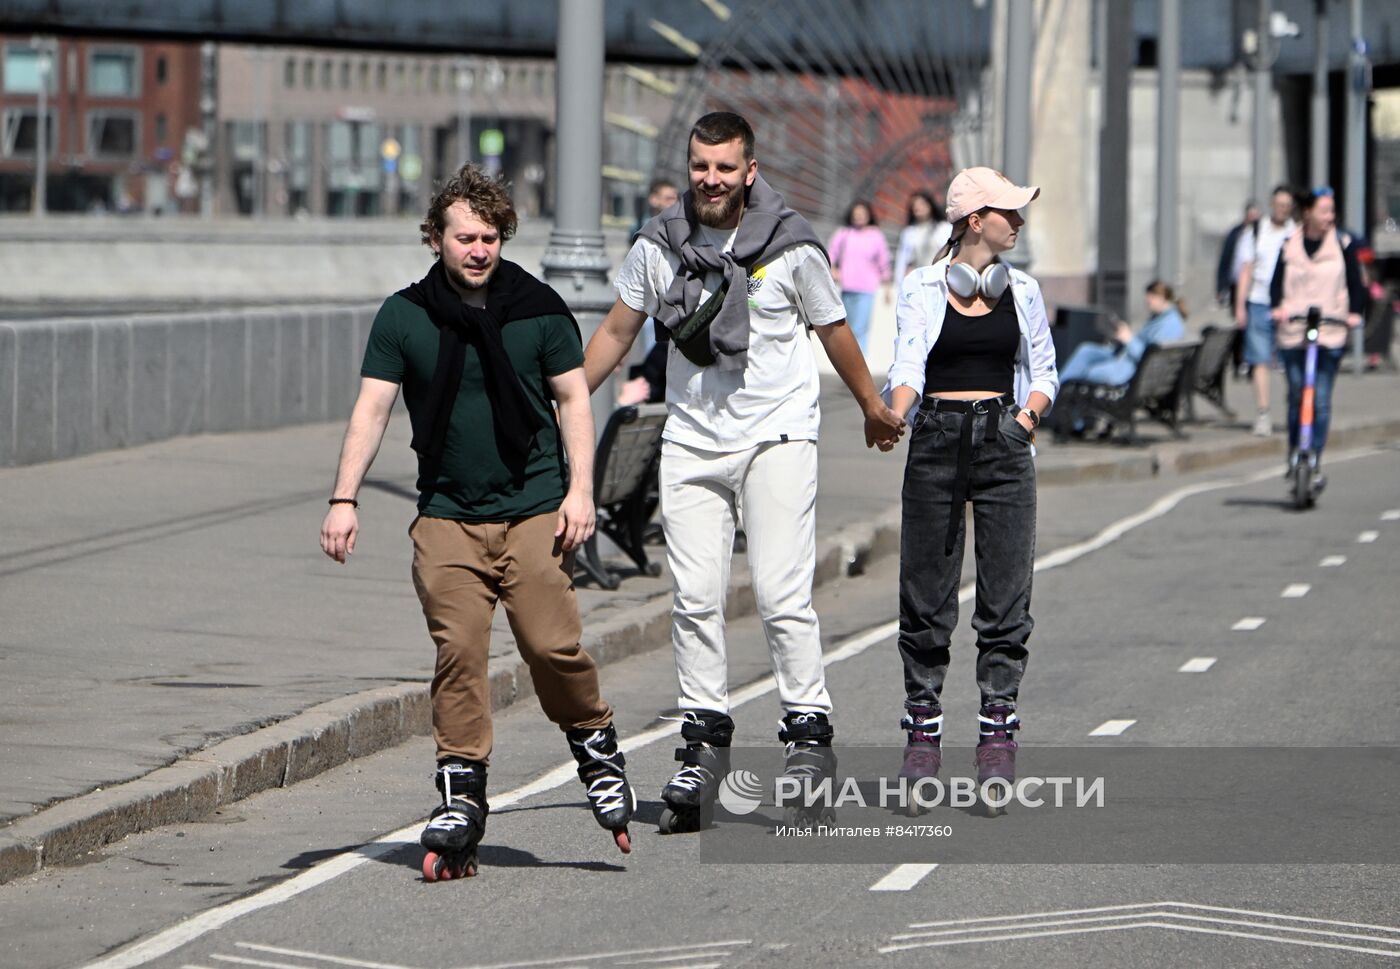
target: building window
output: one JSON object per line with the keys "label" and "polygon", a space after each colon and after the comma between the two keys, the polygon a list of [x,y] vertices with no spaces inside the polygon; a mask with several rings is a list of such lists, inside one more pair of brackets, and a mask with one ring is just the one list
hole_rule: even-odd
{"label": "building window", "polygon": [[343,90],[348,90],[350,86],[350,79],[351,69],[348,61],[342,60],[339,65],[339,87]]}
{"label": "building window", "polygon": [[361,90],[368,90],[369,86],[370,66],[367,61],[362,61],[359,65],[359,86]]}
{"label": "building window", "polygon": [[387,64],[381,61],[377,66],[376,75],[376,89],[384,92],[387,88],[388,71]]}
{"label": "building window", "polygon": [[157,57],[155,67],[155,76],[157,84],[162,85],[166,84],[168,79],[168,62],[166,56],[161,55]]}
{"label": "building window", "polygon": [[166,145],[168,134],[167,116],[163,113],[158,113],[155,118],[155,141],[157,146],[162,147]]}
{"label": "building window", "polygon": [[413,69],[413,93],[418,94],[423,93],[424,87],[424,66],[420,63],[416,63]]}
{"label": "building window", "polygon": [[88,94],[97,97],[110,97],[133,98],[140,95],[139,74],[139,52],[133,48],[95,48],[90,51],[88,70]]}
{"label": "building window", "polygon": [[315,65],[314,61],[310,59],[306,59],[303,63],[302,76],[302,82],[303,88],[309,90],[314,88],[315,80]]}
{"label": "building window", "polygon": [[321,88],[325,90],[330,90],[332,86],[333,68],[333,64],[331,60],[327,59],[321,62],[320,81]]}
{"label": "building window", "polygon": [[296,64],[295,59],[290,57],[285,59],[284,66],[284,87],[289,88],[295,87],[296,75]]}
{"label": "building window", "polygon": [[88,131],[87,152],[93,158],[131,158],[137,156],[139,141],[139,123],[137,114],[116,112],[94,111],[88,113]]}
{"label": "building window", "polygon": [[53,55],[48,53],[46,66],[41,65],[41,50],[22,44],[6,44],[4,50],[3,87],[5,92],[13,94],[38,94],[40,87],[41,66],[46,77],[48,93],[57,93],[57,72]]}
{"label": "building window", "polygon": [[429,68],[428,75],[428,88],[431,93],[439,93],[441,89],[441,69],[440,65],[434,64]]}
{"label": "building window", "polygon": [[[38,144],[38,113],[35,109],[11,108],[3,112],[3,128],[0,133],[0,156],[7,157],[35,156]],[[55,146],[55,114],[50,110],[47,114],[46,137],[46,147],[49,157],[53,157]]]}

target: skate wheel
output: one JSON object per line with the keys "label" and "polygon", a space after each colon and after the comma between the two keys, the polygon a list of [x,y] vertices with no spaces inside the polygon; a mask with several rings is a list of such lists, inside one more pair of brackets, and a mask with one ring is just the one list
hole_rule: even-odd
{"label": "skate wheel", "polygon": [[623,829],[613,832],[615,841],[618,847],[623,854],[630,854],[632,849],[629,831],[624,827]]}
{"label": "skate wheel", "polygon": [[475,854],[456,862],[451,861],[446,857],[430,851],[424,857],[421,868],[422,875],[427,883],[472,877],[477,874],[478,862]]}
{"label": "skate wheel", "polygon": [[672,834],[677,832],[676,823],[676,815],[668,808],[662,811],[658,821],[658,829],[660,834],[667,835]]}

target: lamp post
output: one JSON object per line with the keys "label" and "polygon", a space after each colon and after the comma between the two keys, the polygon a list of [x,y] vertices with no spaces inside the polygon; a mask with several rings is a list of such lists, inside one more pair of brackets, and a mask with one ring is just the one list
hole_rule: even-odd
{"label": "lamp post", "polygon": [[37,218],[44,218],[48,212],[46,204],[49,128],[47,124],[49,79],[52,68],[53,40],[35,37],[32,42],[36,50],[36,64],[38,79],[34,191],[32,201],[32,214]]}

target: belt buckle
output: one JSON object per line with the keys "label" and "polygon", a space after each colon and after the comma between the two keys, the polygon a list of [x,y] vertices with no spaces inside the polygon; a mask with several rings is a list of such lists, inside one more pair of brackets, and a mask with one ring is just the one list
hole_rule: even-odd
{"label": "belt buckle", "polygon": [[986,414],[990,412],[990,404],[989,399],[982,399],[972,401],[972,412],[975,414]]}

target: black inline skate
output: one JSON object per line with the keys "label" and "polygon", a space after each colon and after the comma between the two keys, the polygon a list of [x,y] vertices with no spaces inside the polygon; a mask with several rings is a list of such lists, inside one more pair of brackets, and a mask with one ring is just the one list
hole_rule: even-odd
{"label": "black inline skate", "polygon": [[489,808],[486,798],[487,770],[483,762],[452,759],[439,764],[435,777],[436,786],[443,797],[442,803],[434,809],[420,839],[420,844],[427,849],[421,868],[424,879],[429,882],[474,876],[478,870],[477,847],[482,839]]}
{"label": "black inline skate", "polygon": [[628,824],[636,809],[636,797],[625,776],[625,758],[619,750],[616,730],[611,724],[604,728],[572,730],[565,732],[570,749],[578,765],[578,776],[585,786],[589,804],[598,823],[612,833],[619,849],[625,854],[631,851]]}
{"label": "black inline skate", "polygon": [[683,765],[660,794],[667,806],[659,818],[659,831],[663,834],[694,832],[710,827],[713,820],[713,806],[719,786],[729,771],[729,751],[734,730],[734,722],[728,715],[708,710],[685,711],[680,732],[687,745],[675,751],[675,759]]}
{"label": "black inline skate", "polygon": [[788,712],[782,719],[778,736],[785,745],[784,778],[798,778],[800,785],[796,803],[785,806],[784,819],[786,825],[801,828],[809,828],[818,823],[828,823],[835,820],[834,812],[828,804],[806,804],[808,794],[817,792],[821,782],[835,776],[836,760],[831,744],[835,733],[826,714],[818,712]]}
{"label": "black inline skate", "polygon": [[941,767],[941,737],[943,721],[942,713],[929,706],[916,706],[908,708],[900,724],[908,735],[899,777],[908,782],[909,793],[906,808],[907,816],[919,817],[929,809],[914,796],[915,784],[927,778],[937,778]]}
{"label": "black inline skate", "polygon": [[986,817],[996,817],[1004,814],[1015,782],[1015,761],[1018,745],[1013,734],[1022,726],[1016,713],[1009,706],[991,705],[983,708],[979,714],[979,741],[975,756],[976,762],[978,790]]}

